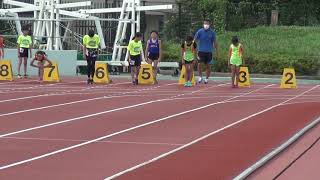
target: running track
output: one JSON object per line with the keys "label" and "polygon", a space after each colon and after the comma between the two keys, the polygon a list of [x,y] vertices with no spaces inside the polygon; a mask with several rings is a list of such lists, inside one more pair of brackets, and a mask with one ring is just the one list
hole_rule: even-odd
{"label": "running track", "polygon": [[169,180],[184,179],[231,179],[237,175],[292,136],[298,131],[320,116],[320,87],[316,85],[304,85],[294,90],[282,90],[275,84],[255,84],[250,88],[231,89],[225,82],[214,83],[188,88],[181,87],[172,81],[162,81],[156,86],[133,86],[127,81],[119,79],[110,85],[100,85],[86,86],[83,79],[75,78],[69,78],[63,82],[56,84],[39,84],[31,79],[27,81],[0,82],[0,179],[53,179],[127,179],[152,180],[163,179]]}

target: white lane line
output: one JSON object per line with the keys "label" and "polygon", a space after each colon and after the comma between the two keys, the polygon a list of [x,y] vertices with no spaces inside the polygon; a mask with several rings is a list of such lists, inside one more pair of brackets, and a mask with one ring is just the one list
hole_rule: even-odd
{"label": "white lane line", "polygon": [[[128,141],[98,141],[95,143],[100,143],[117,144],[127,144],[144,145],[157,145],[174,146],[180,146],[185,144],[177,143],[161,142],[157,143],[153,142]],[[6,137],[2,139],[20,140],[37,141],[47,141],[64,142],[85,142],[89,140],[87,140],[81,139],[83,140],[77,139],[69,139],[51,138],[36,138],[18,137]]]}
{"label": "white lane line", "polygon": [[75,104],[77,104],[85,102],[101,100],[106,99],[120,98],[129,97],[134,97],[137,95],[122,95],[118,96],[105,96],[94,98],[82,100],[69,102],[67,103],[56,104],[54,105],[44,106],[36,108],[29,109],[17,111],[8,113],[0,114],[0,117],[8,116],[13,115],[15,115],[23,113],[35,111],[47,109],[59,107],[64,106]]}
{"label": "white lane line", "polygon": [[0,86],[3,85],[13,84],[12,85],[23,83],[30,82],[35,82],[38,80],[31,80],[29,81],[17,81],[3,82],[0,83]]}
{"label": "white lane line", "polygon": [[106,180],[110,180],[137,169],[141,167],[149,164],[165,157],[172,154],[182,150],[211,136],[218,133],[223,131],[229,128],[237,125],[251,118],[271,110],[299,97],[313,90],[318,87],[320,86],[318,85],[298,95],[280,103],[270,107],[258,112],[237,121],[224,127],[214,131],[208,134],[196,139],[192,141],[191,142],[165,153],[158,156],[150,160],[144,162],[115,174],[104,179]]}
{"label": "white lane line", "polygon": [[[273,85],[273,84],[246,93],[242,95],[232,97],[225,100],[209,104],[196,108],[167,116],[147,123],[142,124],[126,129],[117,132],[104,136],[88,141],[68,147],[48,153],[28,159],[17,162],[0,167],[0,170],[6,169],[12,167],[30,162],[57,154],[70,150],[90,144],[108,138],[131,131],[144,127],[157,123],[176,117],[207,108],[218,104],[225,103],[225,101],[229,101],[236,98],[244,96],[269,87]],[[161,100],[151,101],[122,108],[118,108],[121,109],[125,109],[153,103],[155,102],[159,102],[167,100],[168,99],[159,99]],[[97,115],[104,114],[111,111],[115,111],[119,109],[114,109],[116,110],[111,110],[95,114],[72,119],[64,122],[56,122],[62,124],[63,123],[72,121],[76,119],[83,118],[91,117]],[[32,128],[27,130],[23,130],[19,132],[10,133],[5,135],[0,136],[0,138],[28,131],[45,127],[49,126],[45,124],[45,126],[37,128]],[[219,85],[217,86],[222,86],[227,84],[221,84],[223,85]]]}
{"label": "white lane line", "polygon": [[[1,100],[0,103],[10,102],[14,101],[23,100],[36,98],[43,97],[49,97],[59,95],[64,95],[65,93],[69,93],[74,91],[72,90],[67,90],[69,91],[62,92],[50,93],[39,95],[30,96],[17,98],[9,99],[5,100]],[[127,81],[126,83],[110,84],[111,87],[111,85],[116,86],[114,85],[128,84]],[[83,91],[91,89],[92,88],[86,88],[84,89],[83,90]]]}
{"label": "white lane line", "polygon": [[[71,102],[57,104],[53,105],[45,106],[29,109],[22,110],[13,112],[0,114],[0,117],[8,116],[10,115],[14,115],[22,113],[29,112],[46,109],[58,107],[75,104],[92,101],[100,100],[104,99],[119,98],[129,96],[134,96],[134,94],[130,95],[132,93],[138,93],[144,91],[151,90],[162,87],[173,85],[171,84],[166,84],[162,86],[151,87],[153,88],[141,89],[135,91],[119,93],[119,92],[113,95],[96,97],[97,98],[92,98],[75,101],[71,101]],[[59,96],[65,94],[58,94]],[[175,84],[174,82],[173,84]]]}
{"label": "white lane line", "polygon": [[299,104],[314,103],[320,103],[320,100],[308,99],[303,98],[305,99],[298,99],[302,101],[289,103],[283,104],[286,105],[292,105]]}
{"label": "white lane line", "polygon": [[[48,127],[62,124],[74,121],[85,119],[91,117],[93,117],[105,114],[133,108],[150,104],[159,102],[171,100],[172,98],[168,97],[170,98],[168,98],[153,100],[141,103],[123,107],[118,108],[104,111],[96,113],[78,117],[60,121],[52,123],[42,125],[34,127],[21,130],[4,134],[0,135],[0,139],[1,138],[17,134],[30,131],[44,128]],[[197,92],[212,88],[226,85],[227,84],[221,84],[219,85],[204,89],[191,92],[188,94],[195,92]],[[141,91],[144,89],[139,89],[141,90],[137,90],[137,91]],[[165,84],[168,85],[173,85],[171,84]],[[161,86],[156,86],[159,87],[163,87]]]}

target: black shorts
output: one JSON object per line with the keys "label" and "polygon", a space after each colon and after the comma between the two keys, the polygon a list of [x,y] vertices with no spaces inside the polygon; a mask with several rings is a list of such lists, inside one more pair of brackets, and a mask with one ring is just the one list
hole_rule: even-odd
{"label": "black shorts", "polygon": [[141,60],[142,62],[141,58],[141,55],[138,55],[134,56],[130,55],[130,63],[129,61],[130,66],[141,66]]}
{"label": "black shorts", "polygon": [[149,53],[148,58],[149,59],[153,61],[155,61],[159,59],[159,54]]}
{"label": "black shorts", "polygon": [[192,64],[194,61],[195,60],[191,61],[186,61],[185,59],[185,64]]}
{"label": "black shorts", "polygon": [[98,56],[98,50],[96,49],[87,49],[88,53],[86,56],[86,60],[90,60],[94,61],[97,60]]}
{"label": "black shorts", "polygon": [[28,58],[29,56],[29,48],[19,48],[19,53],[20,57],[24,58]]}
{"label": "black shorts", "polygon": [[213,55],[212,57],[212,53],[203,52],[199,52],[198,54],[200,59],[199,62],[201,63],[208,64],[212,61]]}

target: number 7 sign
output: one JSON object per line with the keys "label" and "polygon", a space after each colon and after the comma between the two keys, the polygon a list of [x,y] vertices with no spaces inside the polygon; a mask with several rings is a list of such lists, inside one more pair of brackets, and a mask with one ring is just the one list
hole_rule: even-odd
{"label": "number 7 sign", "polygon": [[52,62],[52,66],[44,69],[43,80],[43,81],[48,82],[60,82],[60,80],[58,68],[58,63],[56,62]]}

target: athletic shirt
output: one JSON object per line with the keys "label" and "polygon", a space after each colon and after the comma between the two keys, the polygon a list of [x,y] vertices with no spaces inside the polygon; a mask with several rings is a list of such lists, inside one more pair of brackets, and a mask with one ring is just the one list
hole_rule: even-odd
{"label": "athletic shirt", "polygon": [[88,36],[90,35],[85,35],[83,38],[83,45],[88,49],[97,49],[99,46],[100,42],[100,38],[99,36],[95,34],[93,37]]}
{"label": "athletic shirt", "polygon": [[31,44],[32,44],[32,40],[31,36],[27,35],[28,36],[20,35],[18,38],[17,43],[19,44],[20,48],[30,48]]}
{"label": "athletic shirt", "polygon": [[128,48],[128,52],[129,50],[130,55],[135,56],[140,55],[143,49],[142,44],[142,42],[140,41],[136,42],[135,40],[131,40],[129,43]]}
{"label": "athletic shirt", "polygon": [[198,48],[199,52],[209,53],[213,53],[214,49],[213,45],[216,39],[216,34],[214,30],[210,29],[206,30],[203,28],[196,33],[194,40],[195,39],[198,44]]}
{"label": "athletic shirt", "polygon": [[230,61],[232,63],[241,64],[242,60],[240,49],[241,45],[239,42],[238,46],[233,45],[233,44],[230,46],[232,51]]}
{"label": "athletic shirt", "polygon": [[149,46],[148,47],[148,52],[151,54],[159,54],[160,50],[159,41],[157,38],[155,41],[152,39],[151,38],[148,42]]}
{"label": "athletic shirt", "polygon": [[193,41],[188,47],[188,45],[186,41],[185,40],[184,47],[185,50],[184,55],[184,60],[187,61],[193,61],[195,59],[194,54],[195,50]]}

